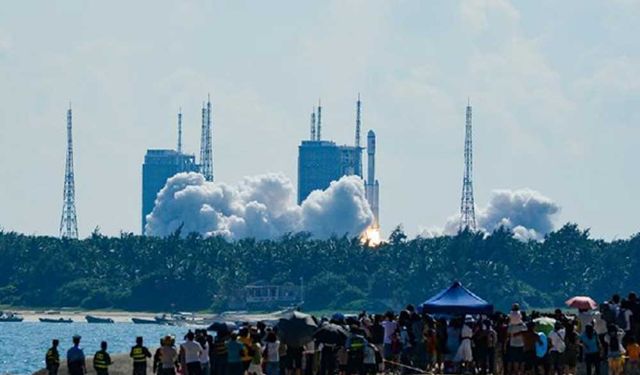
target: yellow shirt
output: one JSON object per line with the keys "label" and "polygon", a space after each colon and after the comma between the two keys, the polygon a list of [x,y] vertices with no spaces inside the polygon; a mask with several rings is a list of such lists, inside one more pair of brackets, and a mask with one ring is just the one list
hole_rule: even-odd
{"label": "yellow shirt", "polygon": [[637,343],[632,343],[634,344],[629,344],[627,347],[627,354],[630,360],[632,360],[636,361],[640,360],[640,345]]}
{"label": "yellow shirt", "polygon": [[243,362],[250,361],[251,361],[253,357],[249,354],[248,348],[252,347],[252,340],[250,336],[240,336],[239,339],[244,345],[245,346],[243,350],[242,360]]}

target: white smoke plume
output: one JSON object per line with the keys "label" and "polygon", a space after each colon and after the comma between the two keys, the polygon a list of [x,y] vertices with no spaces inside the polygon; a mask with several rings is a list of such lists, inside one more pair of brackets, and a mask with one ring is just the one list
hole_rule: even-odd
{"label": "white smoke plume", "polygon": [[[554,228],[553,220],[555,215],[560,211],[560,206],[549,198],[534,190],[529,189],[505,190],[494,190],[486,207],[476,209],[476,217],[478,228],[489,233],[501,226],[511,229],[515,238],[524,241],[531,239],[536,240],[542,240],[547,233],[551,232]],[[421,237],[431,237],[443,234],[452,235],[458,232],[460,223],[458,214],[448,218],[444,228],[431,228],[422,230]]]}
{"label": "white smoke plume", "polygon": [[358,176],[346,176],[333,183],[324,191],[313,191],[301,205],[295,204],[295,191],[290,180],[281,174],[268,174],[245,178],[236,185],[214,182],[207,182],[201,174],[193,173],[180,173],[169,179],[164,187],[158,194],[153,211],[147,217],[146,233],[155,236],[165,236],[175,232],[181,225],[183,234],[195,232],[208,236],[221,236],[233,240],[250,237],[260,239],[275,238],[284,234],[305,231],[310,233],[314,238],[327,238],[333,235],[357,236],[373,222],[373,214],[366,200],[363,181]]}

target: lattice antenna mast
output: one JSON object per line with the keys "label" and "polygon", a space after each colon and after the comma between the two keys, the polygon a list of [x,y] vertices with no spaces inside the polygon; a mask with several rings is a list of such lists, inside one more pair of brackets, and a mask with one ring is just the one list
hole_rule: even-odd
{"label": "lattice antenna mast", "polygon": [[465,163],[461,201],[460,226],[460,230],[468,229],[474,231],[476,230],[476,224],[474,202],[472,177],[473,167],[472,140],[472,108],[469,101],[466,110],[465,142],[464,147],[464,159]]}
{"label": "lattice antenna mast", "polygon": [[316,139],[316,116],[315,112],[312,112],[311,114],[310,127],[310,139],[311,141],[315,141]]}
{"label": "lattice antenna mast", "polygon": [[356,105],[356,120],[355,141],[355,146],[360,149],[361,139],[361,104],[360,95],[358,92],[358,99]]}
{"label": "lattice antenna mast", "polygon": [[321,140],[321,125],[322,107],[320,101],[320,99],[318,103],[317,114],[317,121],[316,136],[316,140],[319,141]]}
{"label": "lattice antenna mast", "polygon": [[74,173],[73,156],[72,133],[72,111],[71,104],[67,112],[67,146],[65,170],[64,190],[63,195],[63,205],[59,231],[60,237],[67,238],[78,239],[77,218],[75,204],[75,190]]}
{"label": "lattice antenna mast", "polygon": [[201,129],[200,152],[200,158],[199,156],[201,173],[203,173],[204,175],[203,167],[205,156],[204,158],[204,154],[206,139],[205,141],[206,129],[206,109],[204,101],[202,104],[201,113]]}
{"label": "lattice antenna mast", "polygon": [[361,106],[360,93],[358,93],[358,99],[356,105],[356,118],[355,141],[355,146],[359,155],[359,168],[358,168],[360,176],[362,177],[362,159],[361,136]]}
{"label": "lattice antenna mast", "polygon": [[182,116],[183,118],[181,106],[178,115],[178,134],[177,151],[180,155],[182,152]]}
{"label": "lattice antenna mast", "polygon": [[202,129],[200,159],[201,167],[201,171],[207,181],[214,181],[213,170],[213,161],[212,140],[211,123],[212,115],[210,96],[209,96],[205,107],[203,105],[202,114]]}

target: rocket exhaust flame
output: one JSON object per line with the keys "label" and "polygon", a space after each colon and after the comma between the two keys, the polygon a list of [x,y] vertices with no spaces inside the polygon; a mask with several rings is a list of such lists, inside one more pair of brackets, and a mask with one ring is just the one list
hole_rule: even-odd
{"label": "rocket exhaust flame", "polygon": [[381,236],[380,229],[374,226],[369,226],[361,235],[360,240],[363,245],[373,248],[377,247],[382,244],[383,241]]}

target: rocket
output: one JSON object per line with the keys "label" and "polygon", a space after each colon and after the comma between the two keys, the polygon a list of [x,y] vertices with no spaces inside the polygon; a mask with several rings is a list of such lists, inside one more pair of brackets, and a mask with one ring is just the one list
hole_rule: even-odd
{"label": "rocket", "polygon": [[369,129],[367,136],[367,181],[365,185],[366,198],[374,215],[374,220],[373,227],[377,229],[379,226],[379,183],[375,176],[375,163],[376,141],[375,131]]}

